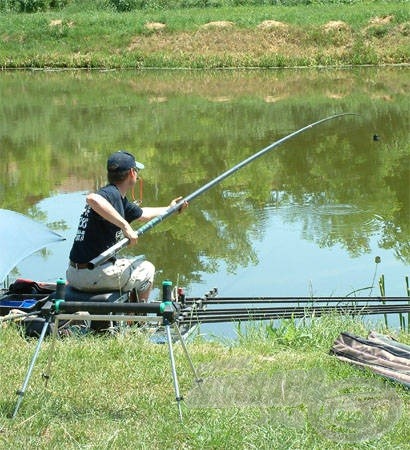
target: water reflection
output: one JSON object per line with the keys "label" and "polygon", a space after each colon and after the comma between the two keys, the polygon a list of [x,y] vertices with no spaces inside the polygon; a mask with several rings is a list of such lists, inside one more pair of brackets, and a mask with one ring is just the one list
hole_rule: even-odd
{"label": "water reflection", "polygon": [[[125,148],[136,153],[147,168],[144,172],[144,204],[162,204],[177,195],[188,195],[218,175],[281,137],[319,119],[338,112],[351,111],[361,115],[327,123],[298,137],[235,174],[193,202],[187,214],[169,219],[144,236],[137,248],[127,250],[135,254],[145,253],[159,270],[159,277],[176,280],[192,289],[202,288],[203,283],[223,284],[233,292],[247,291],[256,295],[305,294],[311,279],[327,295],[338,290],[341,295],[368,284],[357,276],[359,272],[373,273],[373,266],[363,260],[373,261],[375,252],[382,254],[390,275],[403,277],[410,263],[410,194],[408,181],[410,173],[408,71],[397,69],[362,69],[349,71],[175,72],[46,73],[8,72],[0,73],[0,143],[3,158],[0,197],[0,207],[20,211],[64,230],[69,242],[83,204],[83,195],[76,195],[66,204],[65,193],[91,190],[105,182],[105,157],[114,150]],[[29,264],[18,270],[41,271],[36,277],[52,279],[62,274],[67,252],[53,249],[33,267]]]}

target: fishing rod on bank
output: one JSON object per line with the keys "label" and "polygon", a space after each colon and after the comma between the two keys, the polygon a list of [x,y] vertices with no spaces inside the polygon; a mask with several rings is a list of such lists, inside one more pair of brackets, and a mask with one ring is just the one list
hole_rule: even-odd
{"label": "fishing rod on bank", "polygon": [[222,310],[219,314],[219,310],[215,310],[211,312],[184,312],[178,319],[178,325],[181,326],[198,323],[202,324],[207,323],[221,323],[234,322],[291,319],[307,319],[335,313],[350,316],[384,315],[391,314],[410,314],[410,305],[397,305],[385,306],[371,305],[366,307],[331,307],[301,308],[296,309],[288,308],[275,309],[245,310]]}
{"label": "fishing rod on bank", "polygon": [[[244,160],[215,178],[181,200],[171,207],[163,214],[154,218],[136,230],[137,236],[139,237],[176,212],[185,204],[188,203],[222,181],[226,178],[266,153],[298,135],[308,130],[325,122],[348,115],[359,115],[355,113],[342,113],[330,116],[310,124],[278,140]],[[92,269],[102,264],[115,255],[120,250],[129,244],[129,238],[124,238],[108,249],[90,261],[87,265],[88,269]]]}

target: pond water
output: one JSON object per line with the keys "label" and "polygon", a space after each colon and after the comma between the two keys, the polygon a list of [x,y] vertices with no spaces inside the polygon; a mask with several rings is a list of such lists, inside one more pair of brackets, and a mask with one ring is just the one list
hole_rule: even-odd
{"label": "pond water", "polygon": [[[137,246],[123,254],[145,254],[157,267],[155,301],[162,280],[169,279],[185,288],[188,296],[200,296],[215,286],[223,297],[248,296],[310,296],[379,295],[378,279],[384,274],[387,296],[406,296],[405,278],[410,273],[410,209],[409,68],[361,68],[348,70],[227,71],[209,72],[194,71],[26,72],[0,72],[0,146],[2,156],[0,194],[0,207],[21,212],[55,229],[67,239],[23,260],[10,275],[51,282],[65,275],[68,254],[84,202],[84,194],[105,183],[105,165],[108,154],[119,149],[131,151],[144,165],[143,206],[165,205],[177,195],[186,196],[238,163],[285,136],[324,117],[343,112],[357,113],[321,124],[290,140],[246,166],[194,200],[184,214],[172,216],[141,237]],[[234,332],[225,325],[203,326],[203,331],[226,335]]]}

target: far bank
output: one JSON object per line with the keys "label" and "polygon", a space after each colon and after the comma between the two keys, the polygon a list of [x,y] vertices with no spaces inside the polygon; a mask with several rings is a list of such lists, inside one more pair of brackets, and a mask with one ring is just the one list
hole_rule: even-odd
{"label": "far bank", "polygon": [[122,13],[99,9],[83,11],[78,7],[30,14],[24,13],[1,13],[0,18],[2,25],[0,53],[0,64],[3,69],[16,68],[192,68],[257,68],[410,64],[409,13],[406,2],[392,1],[388,2],[366,2],[350,5],[343,4],[288,6],[271,6],[158,10],[145,10]]}

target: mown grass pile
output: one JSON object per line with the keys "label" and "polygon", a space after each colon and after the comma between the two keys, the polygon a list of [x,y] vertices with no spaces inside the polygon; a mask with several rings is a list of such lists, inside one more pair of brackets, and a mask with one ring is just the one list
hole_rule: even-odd
{"label": "mown grass pile", "polygon": [[[119,8],[104,2],[51,2],[59,7],[49,10],[47,4],[34,14],[16,13],[5,6],[12,3],[0,1],[0,16],[2,25],[0,53],[0,65],[4,68],[28,67],[121,68],[170,67],[174,68],[279,67],[378,64],[405,64],[409,62],[409,11],[404,1],[378,2],[362,1],[352,2],[272,2],[240,2],[240,6],[224,1],[202,7],[184,2],[173,2],[167,6],[162,2],[138,2],[127,12],[118,12]],[[133,2],[123,1],[122,6]],[[20,5],[28,2],[13,2]]]}
{"label": "mown grass pile", "polygon": [[[364,321],[338,316],[330,316],[299,324],[286,320],[275,326],[252,325],[238,328],[238,338],[234,341],[204,341],[199,338],[188,344],[188,351],[199,374],[204,379],[202,391],[197,388],[187,360],[178,344],[174,346],[180,389],[185,399],[182,405],[184,421],[180,422],[177,411],[167,346],[154,344],[138,329],[116,337],[87,335],[57,340],[47,389],[40,375],[46,369],[52,341],[48,338],[43,344],[19,413],[13,421],[9,418],[17,399],[15,392],[22,384],[37,341],[25,339],[14,325],[0,330],[0,346],[2,395],[0,405],[0,448],[115,448],[170,448],[319,448],[324,449],[365,448],[380,449],[407,448],[410,428],[409,392],[403,387],[381,379],[370,372],[362,371],[341,362],[328,353],[335,339],[342,330],[366,336],[369,326]],[[349,408],[338,419],[337,426],[326,425],[346,392],[338,392],[338,404],[332,406],[338,386],[376,387],[379,391],[356,404],[358,397],[348,399]],[[397,336],[401,342],[410,343],[410,335],[402,333]]]}

